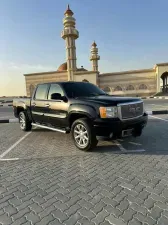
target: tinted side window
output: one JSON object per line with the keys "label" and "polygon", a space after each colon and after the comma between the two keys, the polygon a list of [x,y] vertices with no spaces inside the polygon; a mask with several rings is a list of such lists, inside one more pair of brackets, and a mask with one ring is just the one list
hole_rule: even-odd
{"label": "tinted side window", "polygon": [[51,84],[48,96],[48,99],[51,100],[51,95],[55,93],[60,94],[63,98],[64,94],[62,88],[57,84]]}
{"label": "tinted side window", "polygon": [[48,86],[47,84],[42,84],[38,86],[36,91],[35,98],[35,99],[42,100],[46,99],[46,95]]}

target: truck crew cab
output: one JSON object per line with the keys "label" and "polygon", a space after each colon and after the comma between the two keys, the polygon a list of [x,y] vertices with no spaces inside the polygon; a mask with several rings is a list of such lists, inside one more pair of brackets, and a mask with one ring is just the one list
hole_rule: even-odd
{"label": "truck crew cab", "polygon": [[148,117],[147,113],[144,110],[144,106],[143,102],[140,98],[124,97],[116,97],[107,94],[96,86],[90,83],[84,82],[59,82],[55,83],[46,83],[37,85],[35,90],[31,98],[17,98],[13,100],[14,116],[19,118],[20,128],[24,131],[31,131],[32,126],[44,128],[64,133],[72,132],[72,137],[76,146],[81,150],[87,151],[95,147],[98,143],[97,136],[102,136],[114,139],[132,135],[136,137],[141,135],[143,129],[147,123]]}

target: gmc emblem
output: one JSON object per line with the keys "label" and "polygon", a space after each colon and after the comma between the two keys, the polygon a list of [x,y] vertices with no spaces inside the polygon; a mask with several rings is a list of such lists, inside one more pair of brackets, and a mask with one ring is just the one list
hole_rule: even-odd
{"label": "gmc emblem", "polygon": [[134,113],[134,114],[140,111],[140,107],[135,107],[137,106],[134,107],[130,105],[129,106],[129,112]]}

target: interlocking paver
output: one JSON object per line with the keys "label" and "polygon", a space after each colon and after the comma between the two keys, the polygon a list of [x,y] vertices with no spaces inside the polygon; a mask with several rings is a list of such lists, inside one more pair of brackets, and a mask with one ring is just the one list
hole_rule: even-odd
{"label": "interlocking paver", "polygon": [[103,210],[103,209],[106,205],[102,200],[94,206],[95,207],[90,210],[92,211],[96,214],[97,214]]}
{"label": "interlocking paver", "polygon": [[167,218],[164,216],[160,217],[158,220],[158,224],[161,225],[167,225],[168,223],[168,218]]}
{"label": "interlocking paver", "polygon": [[91,220],[96,224],[98,224],[104,221],[105,219],[109,214],[104,208],[102,211],[95,215],[97,216]]}
{"label": "interlocking paver", "polygon": [[163,217],[164,215],[167,219],[168,217],[168,209],[163,211],[162,210]]}
{"label": "interlocking paver", "polygon": [[155,207],[154,206],[149,214],[149,216],[153,219],[157,221],[161,216],[161,214],[163,211],[163,210],[156,206]]}
{"label": "interlocking paver", "polygon": [[9,194],[11,195],[6,196],[1,199],[0,200],[0,205],[6,202],[7,201],[11,201],[12,204],[13,200],[14,202],[16,198],[15,198],[13,194]]}
{"label": "interlocking paver", "polygon": [[50,199],[45,202],[41,204],[40,205],[44,208],[48,207],[52,205],[53,205],[53,203],[57,202],[57,199],[56,198],[52,198]]}
{"label": "interlocking paver", "polygon": [[143,200],[147,199],[150,194],[149,192],[143,190],[143,191],[139,193],[138,197],[142,200]]}
{"label": "interlocking paver", "polygon": [[13,223],[10,224],[12,225],[21,225],[27,222],[26,218],[24,217],[16,219]]}
{"label": "interlocking paver", "polygon": [[146,207],[144,207],[140,205],[139,205],[136,203],[131,203],[130,207],[135,211],[142,213],[144,215],[148,214],[147,213],[147,211]]}
{"label": "interlocking paver", "polygon": [[4,225],[10,225],[12,222],[12,220],[10,216],[9,217],[7,213],[3,213],[5,214],[0,215],[0,223]]}
{"label": "interlocking paver", "polygon": [[36,213],[39,213],[44,210],[41,206],[36,203],[34,203],[30,205],[29,208]]}
{"label": "interlocking paver", "polygon": [[149,198],[144,201],[144,205],[147,209],[151,210],[149,209],[153,208],[156,201],[151,198]]}
{"label": "interlocking paver", "polygon": [[163,202],[163,203],[167,202],[166,198],[163,197],[159,195],[155,194],[152,193],[150,196],[153,200]]}
{"label": "interlocking paver", "polygon": [[144,216],[143,214],[139,213],[138,213],[134,215],[134,219],[135,218],[142,222],[142,223],[146,223],[150,225],[152,225],[156,224],[156,221],[152,219],[152,218],[148,216]]}
{"label": "interlocking paver", "polygon": [[82,199],[77,203],[82,207],[88,209],[90,209],[94,207],[94,205],[90,203],[91,202],[84,200],[86,199]]}
{"label": "interlocking paver", "polygon": [[125,210],[123,215],[121,215],[121,218],[126,222],[132,221],[130,220],[134,217],[133,216],[136,212],[130,208],[126,210]]}
{"label": "interlocking paver", "polygon": [[6,201],[6,202],[1,203],[0,206],[0,210],[9,205],[9,202]]}
{"label": "interlocking paver", "polygon": [[[100,225],[110,225],[112,224],[107,221],[102,222],[104,223],[100,223]],[[88,225],[89,225],[89,224],[88,223]]]}
{"label": "interlocking paver", "polygon": [[21,204],[17,206],[18,211],[22,210],[23,209],[24,209],[32,204],[33,204],[33,200],[32,199],[27,201],[22,201],[22,203]]}
{"label": "interlocking paver", "polygon": [[0,211],[0,215],[4,214],[4,209],[1,209]]}
{"label": "interlocking paver", "polygon": [[65,213],[58,209],[57,209],[51,213],[54,217],[54,218],[58,219],[62,222],[68,219],[68,217]]}
{"label": "interlocking paver", "polygon": [[120,217],[118,216],[122,215],[122,213],[119,209],[115,209],[117,208],[110,206],[112,205],[107,205],[109,206],[105,206],[104,209],[111,214],[112,214],[116,217]]}
{"label": "interlocking paver", "polygon": [[[29,222],[22,223],[22,225],[32,225],[32,223],[28,221]],[[12,225],[13,225],[13,224],[12,223]]]}
{"label": "interlocking paver", "polygon": [[13,205],[15,207],[19,206],[23,203],[22,202],[19,198],[15,197],[14,197],[10,199],[9,198],[9,203]]}
{"label": "interlocking paver", "polygon": [[80,218],[81,220],[81,217],[79,213],[76,213],[72,215],[67,219],[69,220],[64,221],[64,224],[67,225],[75,225]]}
{"label": "interlocking paver", "polygon": [[47,215],[49,216],[44,217],[41,221],[36,223],[36,225],[48,225],[49,223],[50,222],[55,220],[55,218],[51,215]]}
{"label": "interlocking paver", "polygon": [[89,210],[82,208],[81,210],[80,208],[78,212],[84,217],[88,218],[89,220],[93,219],[96,215],[92,212]]}
{"label": "interlocking paver", "polygon": [[69,208],[66,204],[61,202],[62,201],[58,201],[53,204],[55,207],[55,208],[60,210],[63,211],[63,212]]}
{"label": "interlocking paver", "polygon": [[114,207],[115,207],[120,204],[116,201],[112,199],[110,199],[106,197],[101,200],[107,205],[110,205]]}
{"label": "interlocking paver", "polygon": [[47,216],[56,209],[53,204],[52,206],[50,206],[46,208],[41,212],[38,214],[40,217],[41,218],[45,218],[43,217]]}
{"label": "interlocking paver", "polygon": [[23,209],[18,211],[16,214],[12,215],[12,218],[14,221],[20,218],[21,218],[26,214],[30,212],[30,209],[27,207]]}
{"label": "interlocking paver", "polygon": [[128,225],[142,225],[142,223],[138,220],[134,218],[135,219],[133,219],[130,221],[129,221]]}
{"label": "interlocking paver", "polygon": [[11,205],[9,205],[5,207],[4,210],[5,212],[11,216],[12,215],[17,213],[17,209]]}
{"label": "interlocking paver", "polygon": [[32,212],[31,212],[27,214],[25,214],[26,219],[32,223],[33,224],[34,224],[40,221],[40,217],[36,214]]}
{"label": "interlocking paver", "polygon": [[42,197],[38,195],[39,196],[36,196],[32,198],[35,203],[40,204],[42,204],[47,201]]}
{"label": "interlocking paver", "polygon": [[106,217],[105,221],[106,219],[110,224],[121,225],[125,225],[125,224],[121,219],[117,218],[111,214],[112,215],[108,215],[110,216]]}
{"label": "interlocking paver", "polygon": [[124,200],[120,202],[120,204],[115,207],[117,208],[121,211],[125,211],[129,206],[129,204],[128,200],[124,199]]}
{"label": "interlocking paver", "polygon": [[58,219],[54,219],[53,221],[48,224],[49,225],[63,225],[63,223],[61,223]]}

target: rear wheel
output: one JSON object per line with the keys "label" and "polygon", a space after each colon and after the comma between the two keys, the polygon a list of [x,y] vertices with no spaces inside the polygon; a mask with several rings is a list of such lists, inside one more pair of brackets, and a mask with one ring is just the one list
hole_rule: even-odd
{"label": "rear wheel", "polygon": [[31,122],[28,117],[26,113],[27,112],[20,112],[19,115],[19,121],[21,130],[26,131],[30,131],[32,127]]}
{"label": "rear wheel", "polygon": [[98,141],[95,134],[94,128],[91,123],[87,118],[83,118],[75,121],[74,122],[72,125],[72,130],[71,128],[72,136],[72,137],[76,146],[77,147],[81,150],[86,151],[88,151],[92,149],[97,146]]}

